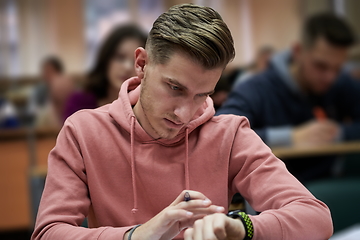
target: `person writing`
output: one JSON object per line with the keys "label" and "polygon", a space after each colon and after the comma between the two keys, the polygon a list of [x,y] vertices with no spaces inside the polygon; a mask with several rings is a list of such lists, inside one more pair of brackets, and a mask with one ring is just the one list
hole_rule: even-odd
{"label": "person writing", "polygon": [[[250,128],[246,118],[232,115],[214,117],[213,101],[209,98],[226,65],[233,59],[235,54],[233,40],[229,30],[219,14],[211,8],[185,4],[172,7],[155,21],[149,35],[145,49],[140,47],[135,50],[135,77],[129,79],[123,83],[117,101],[94,110],[82,110],[69,117],[59,135],[55,147],[49,155],[49,169],[32,239],[206,239],[328,239],[332,234],[332,221],[328,207],[313,196],[288,172],[283,164]],[[229,201],[235,192],[240,192],[261,215],[250,216],[238,211],[226,215]],[[90,228],[78,227],[87,216]]]}
{"label": "person writing", "polygon": [[[248,81],[238,85],[229,95],[228,99],[216,114],[233,114],[248,117],[251,126],[267,145],[271,147],[280,146],[291,146],[304,148],[314,146],[319,146],[344,141],[360,140],[360,85],[341,69],[347,58],[348,49],[355,43],[355,36],[351,28],[344,19],[331,13],[324,12],[312,15],[303,23],[301,38],[291,49],[275,54],[265,72],[254,75]],[[297,177],[301,182],[305,183],[313,180],[332,176],[335,159],[333,156],[317,156],[315,157],[299,158],[286,161],[289,171]]]}

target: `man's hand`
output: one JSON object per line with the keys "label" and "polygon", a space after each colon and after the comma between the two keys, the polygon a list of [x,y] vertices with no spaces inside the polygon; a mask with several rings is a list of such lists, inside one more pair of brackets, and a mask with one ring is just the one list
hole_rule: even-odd
{"label": "man's hand", "polygon": [[308,146],[328,144],[334,142],[338,137],[340,133],[340,129],[337,123],[333,121],[329,120],[325,120],[319,121],[313,120],[302,125],[298,127],[294,128],[292,135],[293,143],[296,146]]}
{"label": "man's hand", "polygon": [[[166,240],[174,238],[175,236],[185,228],[192,226],[196,220],[200,219],[207,215],[217,213],[221,213],[225,210],[223,207],[212,205],[210,200],[206,196],[199,192],[187,190],[184,190],[175,200],[175,201],[154,217],[136,229],[132,236],[132,240],[155,240],[162,239]],[[184,196],[187,191],[191,195],[191,200],[187,202],[184,201]],[[124,240],[128,239],[128,232],[124,236]]]}
{"label": "man's hand", "polygon": [[195,221],[193,227],[186,230],[184,234],[184,240],[202,240],[204,239],[209,240],[220,240],[224,239],[231,240],[240,240],[244,239],[245,235],[245,229],[241,220],[237,219],[233,219],[229,217],[222,213],[217,213],[210,215],[206,216],[202,219]]}

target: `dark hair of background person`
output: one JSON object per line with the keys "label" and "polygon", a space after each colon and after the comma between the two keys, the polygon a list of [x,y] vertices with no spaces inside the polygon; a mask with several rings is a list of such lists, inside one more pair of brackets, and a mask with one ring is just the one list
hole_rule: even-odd
{"label": "dark hair of background person", "polygon": [[337,47],[349,47],[356,42],[356,38],[354,33],[349,24],[343,19],[339,17],[332,13],[327,12],[323,12],[310,16],[306,21],[303,28],[303,41],[307,47],[312,47],[316,40],[320,38],[324,38],[328,43]]}
{"label": "dark hair of background person", "polygon": [[48,64],[54,68],[58,73],[63,73],[64,71],[64,67],[62,62],[58,57],[54,56],[49,56],[45,58],[42,63],[43,66],[47,64]]}
{"label": "dark hair of background person", "polygon": [[85,85],[85,90],[92,93],[99,99],[106,97],[109,85],[108,73],[108,69],[110,61],[115,57],[117,50],[118,46],[124,41],[128,39],[135,39],[140,41],[141,46],[145,47],[147,36],[139,27],[133,24],[126,25],[122,25],[115,27],[105,39],[101,46],[99,50],[93,66],[89,73],[88,73]]}

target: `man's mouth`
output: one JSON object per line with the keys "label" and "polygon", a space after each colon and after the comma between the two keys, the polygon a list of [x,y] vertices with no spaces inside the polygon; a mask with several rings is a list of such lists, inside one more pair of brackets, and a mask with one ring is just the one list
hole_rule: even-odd
{"label": "man's mouth", "polygon": [[164,118],[164,120],[167,126],[171,128],[179,129],[183,127],[184,124],[182,123],[177,122],[170,120],[166,118]]}

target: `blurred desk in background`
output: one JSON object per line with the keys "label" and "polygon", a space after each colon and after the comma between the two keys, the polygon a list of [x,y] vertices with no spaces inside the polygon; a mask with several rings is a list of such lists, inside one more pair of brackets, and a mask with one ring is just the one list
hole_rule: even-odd
{"label": "blurred desk in background", "polygon": [[325,155],[338,155],[354,153],[360,153],[360,141],[351,141],[353,142],[348,142],[332,144],[328,145],[317,146],[287,147],[278,147],[272,148],[272,152],[280,159],[286,159],[300,157],[309,157]]}
{"label": "blurred desk in background", "polygon": [[[0,132],[0,142],[13,140],[20,139],[27,139],[28,135],[31,130],[26,128],[21,128],[17,129],[1,129]],[[38,128],[34,130],[34,133],[36,137],[56,137],[60,129],[52,128]]]}
{"label": "blurred desk in background", "polygon": [[17,229],[24,229],[31,228],[33,221],[31,209],[31,196],[29,178],[32,173],[28,171],[33,168],[43,166],[45,169],[47,165],[47,157],[50,151],[55,145],[56,137],[60,129],[48,128],[41,128],[34,130],[26,129],[0,130],[0,196],[0,231],[5,231]]}

